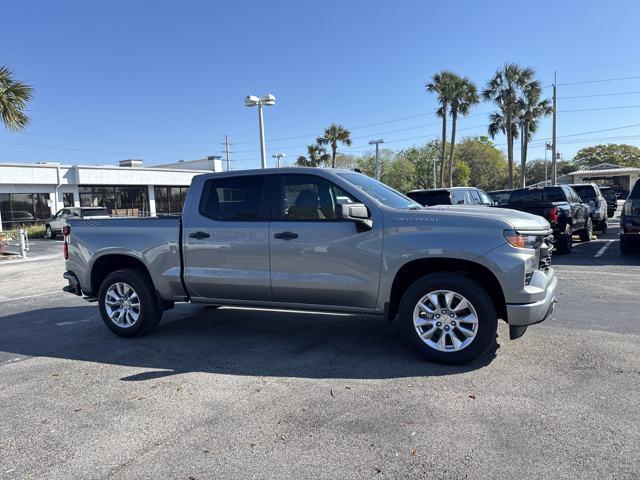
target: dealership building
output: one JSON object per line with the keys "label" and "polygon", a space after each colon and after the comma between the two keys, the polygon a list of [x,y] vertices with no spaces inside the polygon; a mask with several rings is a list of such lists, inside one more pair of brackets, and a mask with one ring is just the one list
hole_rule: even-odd
{"label": "dealership building", "polygon": [[142,216],[151,216],[180,213],[188,187],[193,177],[199,174],[222,171],[221,161],[217,157],[144,167],[142,160],[123,160],[116,166],[63,165],[55,163],[21,164],[17,163],[0,163],[0,230],[12,228],[18,225],[41,222],[65,207],[99,206],[107,208],[113,215]]}

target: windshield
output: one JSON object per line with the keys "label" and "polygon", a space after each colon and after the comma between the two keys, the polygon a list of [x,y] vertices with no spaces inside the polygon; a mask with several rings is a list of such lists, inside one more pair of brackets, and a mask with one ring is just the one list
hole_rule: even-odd
{"label": "windshield", "polygon": [[390,207],[402,209],[415,209],[422,208],[422,206],[404,195],[381,182],[360,173],[338,173],[338,175],[380,202],[385,205]]}
{"label": "windshield", "polygon": [[584,201],[594,200],[596,198],[596,194],[595,190],[592,186],[586,185],[582,186],[574,185],[572,187],[580,197]]}

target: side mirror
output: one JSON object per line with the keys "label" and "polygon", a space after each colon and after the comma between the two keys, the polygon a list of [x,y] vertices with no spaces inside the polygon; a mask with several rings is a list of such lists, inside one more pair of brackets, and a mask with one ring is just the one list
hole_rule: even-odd
{"label": "side mirror", "polygon": [[355,222],[357,227],[358,231],[366,231],[372,229],[372,221],[370,218],[369,212],[366,206],[360,203],[352,203],[350,204],[344,204],[338,205],[338,214],[340,219]]}

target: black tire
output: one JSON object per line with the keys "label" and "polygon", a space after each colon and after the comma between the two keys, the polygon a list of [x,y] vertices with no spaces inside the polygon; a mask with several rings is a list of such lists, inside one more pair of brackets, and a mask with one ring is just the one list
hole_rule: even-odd
{"label": "black tire", "polygon": [[590,242],[593,234],[593,223],[591,218],[588,218],[587,222],[585,226],[579,233],[579,237],[582,243],[583,242]]}
{"label": "black tire", "polygon": [[56,238],[56,234],[55,233],[52,229],[50,225],[46,225],[45,230],[45,238],[52,240]]}
{"label": "black tire", "polygon": [[601,232],[602,236],[606,234],[608,229],[608,225],[607,220],[602,220],[604,221],[601,221],[596,230]]}
{"label": "black tire", "polygon": [[572,238],[572,230],[570,226],[571,225],[567,225],[565,233],[559,235],[556,241],[556,247],[559,254],[568,254],[571,252],[573,239]]}
{"label": "black tire", "polygon": [[[434,272],[423,277],[413,283],[405,293],[402,299],[399,310],[399,329],[406,343],[427,360],[437,363],[453,365],[465,364],[483,355],[491,346],[495,344],[497,332],[497,317],[496,308],[486,290],[475,280],[465,275],[451,272]],[[476,312],[478,319],[476,336],[468,346],[457,351],[439,351],[425,343],[420,337],[414,325],[414,310],[419,300],[427,294],[438,290],[447,290],[462,295],[472,304]]]}
{"label": "black tire", "polygon": [[620,237],[620,251],[622,255],[628,255],[633,253],[633,249],[630,240],[626,235],[622,234]]}
{"label": "black tire", "polygon": [[[99,308],[102,319],[107,327],[114,333],[123,337],[136,337],[144,335],[150,332],[156,327],[160,320],[162,315],[153,286],[147,275],[139,270],[133,269],[125,269],[116,271],[108,275],[101,284],[98,295]],[[138,318],[131,326],[125,327],[119,326],[110,319],[106,309],[106,295],[110,287],[117,283],[124,283],[132,287],[139,299],[139,307]]]}

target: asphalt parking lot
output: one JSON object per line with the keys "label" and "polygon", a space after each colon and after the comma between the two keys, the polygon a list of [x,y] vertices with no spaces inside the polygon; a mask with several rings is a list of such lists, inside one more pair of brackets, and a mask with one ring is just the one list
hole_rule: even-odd
{"label": "asphalt parking lot", "polygon": [[413,355],[392,326],[377,318],[205,307],[182,305],[167,313],[154,334],[131,341],[115,337],[102,325],[95,306],[62,291],[62,258],[0,263],[0,478],[191,479],[222,478],[582,478],[638,478],[640,458],[640,255],[620,257],[616,227],[605,236],[584,244],[576,243],[572,255],[553,258],[560,281],[560,301],[552,319],[531,328],[521,340],[509,341],[507,328],[501,324],[497,349],[471,365],[455,368],[428,364]]}

